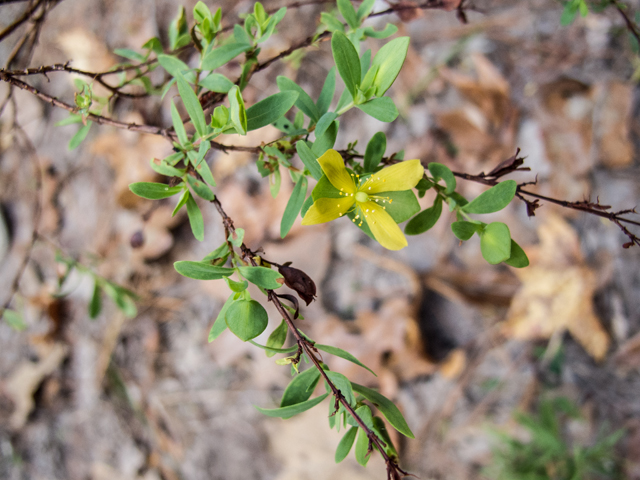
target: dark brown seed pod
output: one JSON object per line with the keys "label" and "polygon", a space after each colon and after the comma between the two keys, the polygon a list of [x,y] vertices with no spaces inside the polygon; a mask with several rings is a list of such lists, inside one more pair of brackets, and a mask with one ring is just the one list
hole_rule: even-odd
{"label": "dark brown seed pod", "polygon": [[300,298],[304,300],[307,306],[313,301],[316,295],[316,286],[312,279],[307,274],[300,270],[289,266],[291,262],[288,262],[278,267],[279,272],[284,278],[286,286],[296,291]]}

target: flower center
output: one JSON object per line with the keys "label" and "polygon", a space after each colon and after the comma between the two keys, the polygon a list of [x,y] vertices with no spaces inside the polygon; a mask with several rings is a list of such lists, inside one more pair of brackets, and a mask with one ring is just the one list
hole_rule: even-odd
{"label": "flower center", "polygon": [[368,195],[364,192],[358,192],[355,194],[355,198],[356,202],[363,203],[368,202],[369,200],[369,195]]}

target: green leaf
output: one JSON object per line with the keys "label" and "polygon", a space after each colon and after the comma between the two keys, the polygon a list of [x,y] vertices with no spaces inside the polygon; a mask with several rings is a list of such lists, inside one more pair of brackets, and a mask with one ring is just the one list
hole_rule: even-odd
{"label": "green leaf", "polygon": [[89,304],[88,311],[90,319],[95,319],[99,314],[102,308],[101,288],[97,280],[94,283],[94,288],[92,296]]}
{"label": "green leaf", "polygon": [[277,289],[283,285],[276,280],[285,278],[279,273],[272,269],[260,266],[243,266],[245,267],[237,267],[242,276],[252,283],[264,289]]}
{"label": "green leaf", "polygon": [[463,241],[467,241],[478,231],[482,228],[482,225],[477,223],[466,221],[459,221],[452,223],[451,228],[452,231],[457,238]]}
{"label": "green leaf", "polygon": [[199,136],[202,137],[206,134],[206,124],[203,110],[199,100],[193,89],[181,74],[177,78],[177,84],[180,95],[193,124]]}
{"label": "green leaf", "polygon": [[229,307],[234,301],[235,293],[232,293],[228,298],[217,316],[215,321],[210,330],[208,337],[208,342],[210,343],[216,339],[223,331],[227,329],[227,326],[225,318],[226,313]]}
{"label": "green leaf", "polygon": [[246,342],[260,335],[268,327],[268,314],[262,305],[258,302],[254,300],[237,300],[230,305],[225,315],[226,322],[228,327],[237,337]]}
{"label": "green leaf", "polygon": [[279,407],[285,407],[301,403],[307,401],[311,396],[320,378],[320,373],[316,368],[312,367],[295,375],[285,390]]}
{"label": "green leaf", "polygon": [[350,381],[344,375],[337,372],[329,371],[325,372],[331,381],[340,391],[349,405],[355,406],[356,401],[355,396],[352,389]]}
{"label": "green leaf", "polygon": [[217,48],[213,49],[204,56],[201,66],[202,70],[215,70],[228,62],[240,54],[249,50],[253,47],[249,44],[237,43],[230,43]]}
{"label": "green leaf", "polygon": [[314,344],[317,349],[325,352],[339,357],[349,361],[366,369],[375,376],[377,376],[372,370],[361,362],[354,356],[350,353],[346,351],[336,347],[332,346],[319,344]]}
{"label": "green leaf", "polygon": [[207,90],[220,93],[226,93],[233,87],[234,83],[222,74],[218,73],[210,73],[206,78],[200,79],[199,84],[202,87]]}
{"label": "green leaf", "polygon": [[338,116],[335,112],[328,112],[323,115],[317,123],[315,131],[316,138],[319,138],[323,136],[327,129]]}
{"label": "green leaf", "polygon": [[360,22],[369,15],[375,3],[375,0],[364,0],[360,5],[357,11],[357,17],[359,21]]}
{"label": "green leaf", "polygon": [[387,24],[384,29],[380,31],[376,31],[373,27],[366,27],[364,30],[364,35],[371,38],[382,39],[387,38],[392,35],[396,33],[398,29],[395,25],[391,24]]}
{"label": "green leaf", "polygon": [[347,432],[342,438],[339,443],[336,450],[335,457],[335,462],[338,463],[342,462],[348,455],[352,447],[356,437],[358,431],[358,427],[351,427]]}
{"label": "green leaf", "polygon": [[567,26],[571,24],[575,18],[577,14],[578,10],[578,5],[573,1],[566,4],[560,19],[561,26]]}
{"label": "green leaf", "polygon": [[202,198],[208,201],[212,201],[215,199],[215,195],[213,193],[207,185],[201,181],[190,175],[187,175],[187,181],[196,194]]}
{"label": "green leaf", "polygon": [[229,255],[230,251],[228,244],[224,241],[220,246],[205,256],[202,261],[203,263],[212,262],[215,260],[223,258]]}
{"label": "green leaf", "polygon": [[238,86],[234,85],[228,92],[228,96],[230,104],[230,118],[238,134],[242,135],[246,135],[247,129],[247,114],[245,108],[244,101],[242,97],[241,92]]}
{"label": "green leaf", "polygon": [[26,323],[23,320],[21,315],[16,311],[11,309],[5,308],[2,314],[3,320],[12,328],[17,331],[21,331],[26,329],[27,327]]}
{"label": "green leaf", "polygon": [[517,189],[517,182],[513,180],[507,180],[497,184],[477,197],[469,203],[462,207],[462,211],[471,214],[487,214],[499,211],[506,207],[514,197]]}
{"label": "green leaf", "polygon": [[306,177],[301,176],[294,188],[287,204],[281,221],[280,232],[281,238],[285,238],[285,237],[292,227],[299,212],[305,200],[308,182]]}
{"label": "green leaf", "polygon": [[494,265],[509,259],[511,255],[511,240],[509,228],[506,224],[499,222],[493,222],[487,226],[481,234],[481,250],[483,258],[489,263]]}
{"label": "green leaf", "polygon": [[529,260],[526,254],[520,246],[513,240],[511,240],[511,253],[509,258],[503,262],[507,263],[506,264],[516,268],[523,268],[529,266]]}
{"label": "green leaf", "polygon": [[235,232],[230,232],[228,237],[228,241],[234,246],[237,247],[241,247],[244,238],[245,230],[241,228],[237,228],[236,227]]}
{"label": "green leaf", "polygon": [[241,25],[235,24],[233,30],[234,30],[233,35],[234,38],[238,44],[245,44],[245,45],[253,43],[253,39]]}
{"label": "green leaf", "polygon": [[184,189],[184,190],[181,196],[172,213],[172,217],[174,217],[178,212],[186,203],[190,196],[190,193],[188,189]]}
{"label": "green leaf", "polygon": [[279,168],[276,168],[273,173],[269,176],[270,190],[272,197],[276,198],[280,190],[281,182],[281,174]]}
{"label": "green leaf", "polygon": [[292,91],[298,93],[298,97],[294,104],[311,119],[313,123],[317,123],[320,117],[317,107],[311,98],[298,84],[284,76],[277,76],[277,85],[281,92],[285,92]]}
{"label": "green leaf", "polygon": [[404,230],[407,235],[416,235],[424,233],[433,227],[440,217],[442,210],[442,202],[441,197],[438,196],[435,201],[433,206],[421,212],[410,220],[407,224]]}
{"label": "green leaf", "polygon": [[82,122],[82,115],[76,114],[71,114],[70,112],[69,116],[64,119],[60,121],[55,123],[54,126],[59,127]]}
{"label": "green leaf", "polygon": [[322,137],[318,138],[316,136],[316,140],[311,148],[312,153],[318,157],[319,157],[334,146],[337,137],[339,121],[334,121],[326,130]]}
{"label": "green leaf", "polygon": [[360,23],[358,17],[354,8],[350,0],[337,0],[337,5],[340,12],[347,23],[352,29],[356,29]]}
{"label": "green leaf", "polygon": [[428,168],[431,174],[436,182],[440,179],[444,180],[446,185],[446,189],[445,191],[448,195],[455,191],[456,185],[456,181],[455,177],[450,169],[444,165],[436,162],[432,162],[428,164]]}
{"label": "green leaf", "polygon": [[376,86],[376,96],[381,97],[389,88],[394,82],[401,69],[407,55],[410,39],[409,37],[399,37],[385,44],[378,52],[374,58],[372,68],[378,66],[378,71],[372,85]]}
{"label": "green leaf", "polygon": [[247,124],[247,131],[255,130],[275,122],[285,114],[295,103],[298,98],[298,92],[292,91],[286,91],[280,93],[274,94],[255,104],[246,110]]}
{"label": "green leaf", "polygon": [[155,200],[167,198],[183,191],[183,187],[181,186],[169,187],[168,185],[160,183],[144,182],[137,182],[129,185],[129,189],[136,195],[146,199]]}
{"label": "green leaf", "polygon": [[360,427],[357,440],[355,448],[355,456],[358,463],[362,466],[366,466],[370,458],[370,453],[368,450],[369,445],[369,441],[365,431]]}
{"label": "green leaf", "polygon": [[202,214],[198,206],[192,196],[189,196],[186,203],[187,212],[191,229],[195,238],[199,241],[204,241],[204,223]]}
{"label": "green leaf", "polygon": [[363,104],[356,105],[356,107],[365,113],[380,121],[389,123],[395,120],[399,114],[399,113],[393,101],[390,97],[380,97],[378,98],[374,98]]}
{"label": "green leaf", "polygon": [[194,168],[200,175],[209,185],[214,186],[216,185],[216,182],[206,161],[202,161]]}
{"label": "green leaf", "polygon": [[171,114],[173,126],[177,136],[180,144],[184,146],[188,144],[188,139],[184,125],[182,121],[179,113],[173,101],[171,101]]}
{"label": "green leaf", "polygon": [[404,418],[398,408],[388,399],[376,391],[355,383],[351,382],[354,391],[364,397],[376,406],[394,428],[404,435],[410,438],[415,438]]}
{"label": "green leaf", "polygon": [[316,105],[318,110],[319,115],[324,115],[328,110],[332,101],[335,91],[335,67],[332,67],[329,71],[326,78],[324,83]]}
{"label": "green leaf", "polygon": [[386,149],[386,135],[382,132],[376,132],[367,145],[365,152],[363,166],[364,164],[364,171],[368,173],[375,171],[383,157]]}
{"label": "green leaf", "polygon": [[306,144],[304,141],[297,141],[296,144],[296,150],[301,160],[305,166],[310,172],[314,179],[319,180],[323,176],[323,172],[317,160],[316,156]]}
{"label": "green leaf", "polygon": [[150,165],[153,170],[162,175],[168,176],[172,176],[181,177],[185,174],[185,169],[179,169],[165,163],[165,161],[156,158],[150,159]]}
{"label": "green leaf", "polygon": [[[297,351],[297,345],[291,347],[285,348],[273,348],[261,345],[257,343],[250,339],[249,343],[262,349],[269,353],[273,354],[282,353],[291,353]],[[272,355],[267,355],[270,356]]]}
{"label": "green leaf", "polygon": [[229,277],[223,277],[224,279],[231,291],[238,293],[242,292],[247,289],[249,283],[245,280],[238,282],[233,280]]}
{"label": "green leaf", "polygon": [[118,55],[133,61],[143,62],[147,59],[145,56],[131,49],[125,48],[118,48],[114,50],[114,54]]}
{"label": "green leaf", "polygon": [[91,121],[87,121],[86,125],[85,125],[78,130],[70,140],[68,146],[68,150],[73,150],[78,147],[87,136],[91,127],[92,123]]}
{"label": "green leaf", "polygon": [[110,282],[105,282],[103,286],[103,290],[114,302],[118,308],[120,310],[129,318],[134,318],[137,314],[137,309],[132,297],[134,294],[130,291],[124,288]]}
{"label": "green leaf", "polygon": [[[283,319],[280,324],[270,335],[268,339],[266,344],[267,348],[276,349],[281,349],[286,341],[288,331],[288,327],[285,321]],[[276,354],[276,352],[267,350],[266,353],[267,357],[271,357]]]}
{"label": "green leaf", "polygon": [[310,195],[305,201],[303,204],[300,214],[302,219],[304,217],[306,213],[313,203],[314,201],[312,195]]}
{"label": "green leaf", "polygon": [[325,394],[310,400],[290,406],[273,409],[267,409],[256,407],[256,409],[265,415],[271,417],[289,418],[312,408],[322,402],[329,394]]}
{"label": "green leaf", "polygon": [[178,77],[181,73],[189,83],[193,83],[195,80],[195,75],[186,64],[177,58],[173,56],[164,54],[158,54],[158,61],[163,68],[173,77]]}
{"label": "green leaf", "polygon": [[361,77],[361,73],[360,62],[357,51],[351,42],[344,33],[337,31],[333,33],[331,42],[332,52],[337,69],[344,82],[347,89],[355,99],[357,90]]}
{"label": "green leaf", "polygon": [[225,267],[215,266],[205,262],[183,261],[174,262],[174,269],[180,274],[186,277],[198,280],[216,280],[233,274],[235,269]]}

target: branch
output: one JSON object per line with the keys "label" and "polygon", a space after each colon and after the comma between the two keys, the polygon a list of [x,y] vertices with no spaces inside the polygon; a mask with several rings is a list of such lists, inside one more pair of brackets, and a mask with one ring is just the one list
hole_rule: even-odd
{"label": "branch", "polygon": [[[289,313],[282,304],[276,293],[272,290],[266,289],[268,300],[273,303],[287,324],[289,330],[293,333],[299,348],[303,350],[310,359],[325,381],[331,390],[334,397],[354,419],[358,424],[366,433],[370,443],[376,446],[384,459],[386,464],[388,479],[400,479],[402,475],[408,475],[393,459],[388,456],[384,449],[386,443],[375,434],[363,421],[357,414],[353,408],[346,400],[344,396],[330,379],[320,363],[320,360],[316,357],[313,344],[303,337],[299,330],[295,325]],[[225,212],[217,197],[212,202],[220,214],[228,239],[228,234],[235,232],[235,227],[233,221]],[[258,266],[254,259],[255,254],[242,242],[241,249],[243,258],[254,266]]]}
{"label": "branch", "polygon": [[618,0],[612,0],[612,4],[623,18],[625,22],[627,28],[631,34],[635,37],[640,45],[640,31],[637,25],[632,21],[624,10],[627,7]]}

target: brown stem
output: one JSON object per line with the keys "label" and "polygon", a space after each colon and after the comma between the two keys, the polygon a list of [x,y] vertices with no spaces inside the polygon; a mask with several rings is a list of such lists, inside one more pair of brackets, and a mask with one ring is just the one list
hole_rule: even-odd
{"label": "brown stem", "polygon": [[[347,401],[341,392],[330,379],[316,356],[311,343],[303,337],[290,315],[283,305],[275,292],[267,289],[266,291],[268,298],[274,305],[285,321],[289,329],[293,333],[299,348],[303,349],[323,378],[331,390],[334,397],[354,419],[360,428],[365,431],[370,443],[376,446],[384,459],[386,464],[388,478],[399,478],[399,474],[406,475],[407,473],[400,468],[394,460],[389,457],[384,449],[387,444],[374,433],[364,422],[358,415],[353,408]],[[218,198],[212,201],[221,216],[226,231],[235,232],[235,227],[233,221],[224,210]],[[257,266],[253,253],[243,242],[241,248],[243,257],[250,262],[253,266]]]}

